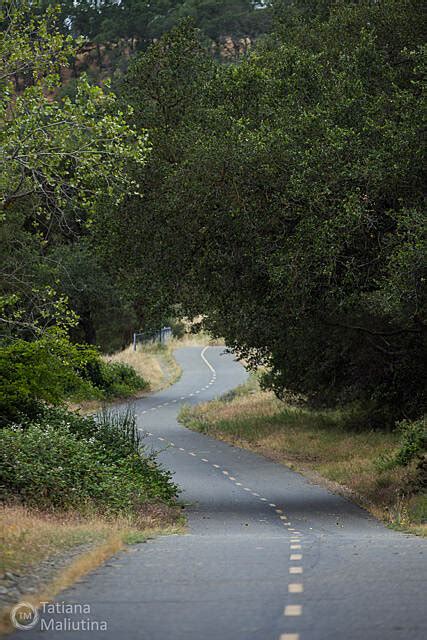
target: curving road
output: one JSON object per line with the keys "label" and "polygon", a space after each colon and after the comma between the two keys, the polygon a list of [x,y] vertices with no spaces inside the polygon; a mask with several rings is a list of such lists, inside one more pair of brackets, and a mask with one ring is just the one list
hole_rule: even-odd
{"label": "curving road", "polygon": [[[181,404],[206,401],[244,382],[246,375],[242,367],[219,347],[204,349],[193,347],[178,350],[177,357],[184,371],[181,379],[170,388],[135,403],[141,427],[150,433],[149,440],[160,453],[163,464],[175,472],[175,480],[181,485],[189,519],[188,535],[161,537],[122,553],[58,597],[58,602],[90,603],[90,620],[107,621],[108,632],[83,631],[71,633],[71,637],[134,640],[419,640],[427,637],[426,606],[426,544],[422,539],[389,530],[364,511],[286,468],[261,457],[180,427],[176,419]],[[26,639],[64,639],[63,631],[25,631]],[[60,622],[64,615],[58,612],[54,618]]]}

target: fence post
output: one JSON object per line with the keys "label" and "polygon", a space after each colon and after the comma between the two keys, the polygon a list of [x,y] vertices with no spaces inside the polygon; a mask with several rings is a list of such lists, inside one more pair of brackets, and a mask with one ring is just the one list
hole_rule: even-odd
{"label": "fence post", "polygon": [[133,333],[133,349],[136,353],[137,347],[137,334],[135,333]]}

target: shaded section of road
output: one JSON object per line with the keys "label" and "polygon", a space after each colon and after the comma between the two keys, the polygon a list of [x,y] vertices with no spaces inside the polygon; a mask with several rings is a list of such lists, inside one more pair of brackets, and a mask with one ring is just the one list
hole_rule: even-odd
{"label": "shaded section of road", "polygon": [[[346,500],[310,483],[299,474],[256,455],[183,428],[176,419],[180,404],[204,401],[219,395],[243,382],[246,376],[242,367],[220,348],[210,348],[204,353],[211,367],[201,358],[201,348],[180,349],[177,356],[183,371],[182,378],[170,388],[137,402],[135,406],[141,426],[150,433],[149,440],[154,448],[161,449],[160,458],[165,466],[175,471],[176,481],[181,485],[189,522],[189,535],[159,538],[121,554],[60,596],[58,600],[91,604],[90,619],[108,621],[108,632],[97,632],[97,637],[154,640],[327,640],[334,639],[375,640],[420,639],[426,637],[425,596],[425,541],[388,530],[365,512]],[[63,632],[34,632],[26,632],[25,638],[63,638]],[[88,639],[93,637],[92,631],[80,631],[73,636]]]}

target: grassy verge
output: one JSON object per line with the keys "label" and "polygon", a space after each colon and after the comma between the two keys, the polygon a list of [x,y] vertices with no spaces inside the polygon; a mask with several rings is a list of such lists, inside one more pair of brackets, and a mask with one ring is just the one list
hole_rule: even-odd
{"label": "grassy verge", "polygon": [[125,399],[138,398],[161,390],[175,383],[181,375],[181,370],[173,355],[174,344],[166,345],[155,344],[139,346],[135,352],[132,345],[122,351],[103,356],[103,360],[107,365],[124,366],[135,372],[135,377],[144,383],[127,389],[125,393],[112,394],[107,398],[75,398],[67,404],[70,410],[77,410],[84,414],[96,411],[102,406]]}
{"label": "grassy verge", "polygon": [[316,411],[286,405],[270,393],[261,391],[255,379],[251,379],[248,383],[222,398],[193,408],[184,407],[179,418],[188,427],[239,446],[250,449],[289,466],[323,483],[333,490],[353,499],[388,524],[422,535],[427,535],[427,496],[414,489],[418,484],[417,471],[414,464],[403,467],[386,465],[383,461],[391,458],[399,449],[399,434],[376,431],[357,431],[351,428],[352,416],[342,410],[330,411]]}
{"label": "grassy verge", "polygon": [[[57,408],[46,408],[35,418],[28,417],[20,423],[4,426],[0,431],[0,497],[6,505],[0,511],[0,606],[12,605],[33,593],[35,598],[47,599],[129,543],[141,542],[150,535],[175,532],[182,527],[181,512],[176,502],[178,488],[172,481],[172,475],[159,464],[154,453],[145,446],[144,437],[138,430],[135,416],[131,413],[103,413],[96,416],[84,416]],[[6,630],[8,616],[6,612],[2,619]]]}
{"label": "grassy verge", "polygon": [[[97,516],[83,517],[76,512],[51,513],[19,506],[4,505],[0,509],[0,585],[4,590],[12,584],[19,589],[19,596],[15,600],[30,602],[36,606],[48,600],[129,544],[144,542],[155,535],[181,533],[184,527],[178,508],[159,504],[150,504],[140,513],[138,522],[127,517],[105,518]],[[0,634],[11,631],[9,612],[14,600],[2,607],[0,618]]]}
{"label": "grassy verge", "polygon": [[181,374],[181,370],[173,355],[173,347],[171,343],[165,345],[155,344],[139,345],[136,352],[131,345],[123,351],[104,357],[108,362],[120,362],[132,366],[135,370],[148,384],[148,390],[151,392],[156,392],[172,384],[178,380]]}

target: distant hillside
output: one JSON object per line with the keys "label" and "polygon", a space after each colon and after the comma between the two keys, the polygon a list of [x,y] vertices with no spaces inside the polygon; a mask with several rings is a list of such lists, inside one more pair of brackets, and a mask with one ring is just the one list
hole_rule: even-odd
{"label": "distant hillside", "polygon": [[[207,47],[211,50],[213,55],[221,59],[232,59],[245,52],[254,40],[268,31],[271,25],[271,9],[268,2],[255,2],[251,0],[154,0],[149,3],[142,0],[67,0],[60,4],[60,18],[64,31],[76,37],[83,37],[85,41],[80,53],[73,65],[72,71],[76,76],[84,70],[97,77],[124,70],[131,55],[146,48],[185,18],[190,18],[201,31]],[[57,5],[56,0],[45,0],[44,4]]]}

